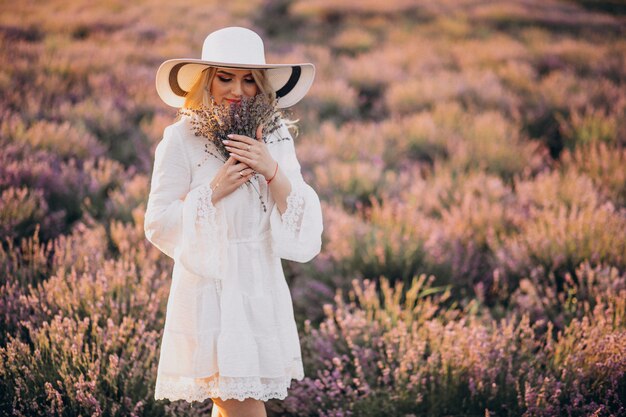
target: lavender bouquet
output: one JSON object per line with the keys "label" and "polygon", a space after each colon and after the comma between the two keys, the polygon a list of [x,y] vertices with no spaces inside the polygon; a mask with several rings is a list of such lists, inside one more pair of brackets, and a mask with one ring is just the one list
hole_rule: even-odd
{"label": "lavender bouquet", "polygon": [[[243,97],[239,103],[227,105],[218,105],[212,95],[210,106],[203,105],[194,109],[180,108],[178,114],[190,116],[191,124],[196,136],[203,136],[209,140],[205,145],[205,151],[209,154],[224,162],[230,155],[223,142],[228,139],[227,134],[234,134],[245,135],[252,138],[256,138],[256,131],[259,125],[263,125],[263,142],[268,143],[268,137],[280,127],[281,114],[277,109],[277,99],[270,99],[266,94],[258,94],[252,97]],[[252,178],[245,183],[254,186],[251,181],[255,179],[258,183],[258,173],[255,172]],[[264,210],[266,212],[266,207],[259,190],[255,187]]]}

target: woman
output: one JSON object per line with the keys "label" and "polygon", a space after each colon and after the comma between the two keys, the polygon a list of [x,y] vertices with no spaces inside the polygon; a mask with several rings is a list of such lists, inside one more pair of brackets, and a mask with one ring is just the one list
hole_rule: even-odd
{"label": "woman", "polygon": [[[264,139],[262,126],[257,129],[256,138],[234,134],[226,145],[230,155],[225,162],[205,152],[210,140],[194,134],[192,117],[183,116],[164,130],[163,138],[157,146],[144,226],[146,238],[174,261],[155,389],[155,399],[198,401],[211,398],[214,404],[212,416],[266,416],[264,401],[273,398],[284,399],[292,379],[300,380],[304,377],[300,347],[290,294],[281,265],[281,258],[299,262],[308,262],[320,252],[323,227],[320,202],[317,193],[303,180],[292,137],[284,122]],[[238,101],[261,94],[277,99],[277,108],[294,105],[306,94],[313,80],[315,67],[311,64],[266,64],[262,40],[255,32],[239,27],[228,27],[212,33],[205,40],[201,59],[175,59],[164,62],[157,72],[157,91],[165,103],[174,107],[191,108],[201,104],[236,105]]]}

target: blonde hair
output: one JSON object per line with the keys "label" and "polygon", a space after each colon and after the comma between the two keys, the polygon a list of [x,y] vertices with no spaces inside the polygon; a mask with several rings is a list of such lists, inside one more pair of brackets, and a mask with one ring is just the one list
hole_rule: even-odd
{"label": "blonde hair", "polygon": [[[210,66],[204,69],[198,74],[190,90],[186,93],[183,108],[192,109],[197,109],[203,104],[208,106],[210,103],[210,88],[217,71],[217,67]],[[275,93],[269,84],[266,75],[265,70],[261,69],[250,69],[251,73],[254,80],[261,93],[266,95],[271,99],[275,98]]]}
{"label": "blonde hair", "polygon": [[[202,105],[207,106],[211,105],[210,94],[210,87],[216,74],[218,67],[210,66],[200,72],[197,76],[192,86],[185,96],[185,101],[182,108],[191,109],[199,109]],[[265,69],[250,69],[253,78],[261,94],[266,94],[272,100],[276,98],[275,92],[269,83]],[[281,113],[281,117],[289,129],[293,129],[296,136],[298,132],[297,124],[298,120],[285,119]],[[181,117],[180,113],[175,121],[179,121]]]}
{"label": "blonde hair", "polygon": [[198,74],[190,90],[185,94],[185,101],[182,107],[189,109],[197,109],[203,104],[208,106],[210,104],[208,88],[210,87],[217,71],[217,67],[207,67]]}

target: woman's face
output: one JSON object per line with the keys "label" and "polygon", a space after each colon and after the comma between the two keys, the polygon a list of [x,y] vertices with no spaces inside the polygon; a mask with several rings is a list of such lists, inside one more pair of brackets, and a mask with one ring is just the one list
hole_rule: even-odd
{"label": "woman's face", "polygon": [[211,83],[210,90],[217,104],[220,105],[225,102],[230,104],[239,102],[243,96],[252,97],[256,95],[258,91],[258,87],[254,79],[250,70],[246,69],[218,68]]}

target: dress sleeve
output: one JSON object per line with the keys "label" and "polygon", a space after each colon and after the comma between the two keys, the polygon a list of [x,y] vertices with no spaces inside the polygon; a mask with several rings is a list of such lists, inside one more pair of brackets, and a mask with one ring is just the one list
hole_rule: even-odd
{"label": "dress sleeve", "polygon": [[207,178],[206,183],[190,190],[191,176],[191,166],[179,134],[169,125],[165,130],[163,138],[157,146],[149,196],[144,219],[144,230],[146,238],[161,251],[181,264],[188,271],[203,277],[222,277],[226,248],[226,222],[220,201],[213,206],[211,199],[212,191]]}
{"label": "dress sleeve", "polygon": [[288,135],[290,139],[281,141],[281,156],[279,160],[280,167],[284,172],[291,183],[291,191],[287,198],[287,207],[282,216],[275,203],[270,214],[270,222],[272,242],[272,247],[274,255],[284,259],[300,262],[307,262],[313,259],[321,250],[323,226],[322,212],[319,197],[313,188],[305,182],[301,173],[301,167],[297,158],[293,139],[283,123],[279,132],[283,138]]}

